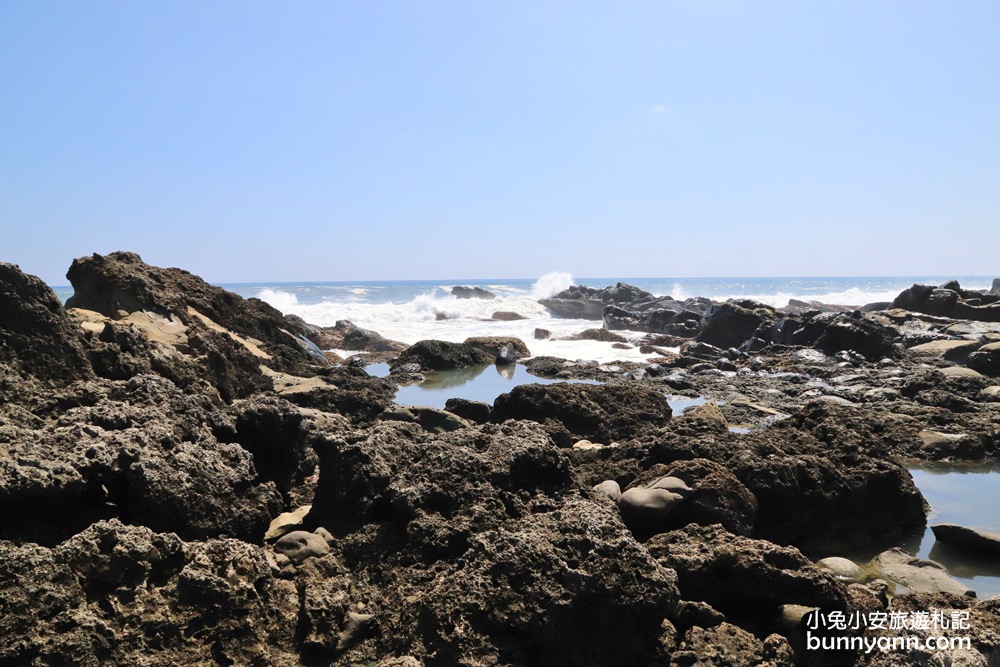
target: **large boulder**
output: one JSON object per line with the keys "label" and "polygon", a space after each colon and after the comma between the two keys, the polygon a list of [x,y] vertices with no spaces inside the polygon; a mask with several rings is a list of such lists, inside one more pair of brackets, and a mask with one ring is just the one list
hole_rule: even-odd
{"label": "large boulder", "polygon": [[751,338],[760,327],[772,324],[777,319],[773,309],[763,304],[751,303],[740,304],[732,302],[726,302],[710,308],[704,315],[702,328],[698,336],[698,340],[723,348],[738,347]]}
{"label": "large boulder", "polygon": [[496,298],[496,294],[477,286],[472,287],[466,286],[454,286],[451,291],[452,295],[459,299],[484,299],[491,300]]}
{"label": "large boulder", "polygon": [[397,353],[407,348],[406,344],[387,339],[377,332],[360,327],[347,320],[338,320],[333,327],[316,327],[314,331],[310,331],[309,338],[324,350],[335,349],[351,351],[378,353]]}
{"label": "large boulder", "polygon": [[602,443],[609,443],[622,438],[632,437],[641,431],[663,425],[671,418],[671,408],[662,392],[638,384],[610,385],[568,383],[556,383],[547,385],[533,384],[516,386],[511,392],[500,395],[494,402],[493,419],[499,422],[511,419],[526,419],[542,423],[549,420],[557,422],[578,439],[583,438]]}
{"label": "large boulder", "polygon": [[484,346],[467,343],[458,343],[436,340],[422,340],[404,350],[393,363],[393,368],[412,363],[418,364],[421,369],[438,371],[449,370],[485,365],[493,363],[495,359],[495,353],[488,352]]}
{"label": "large boulder", "polygon": [[916,284],[900,293],[892,302],[891,308],[899,308],[914,312],[950,318],[989,322],[1000,322],[1000,298],[998,294],[965,290],[955,280],[938,287]]}
{"label": "large boulder", "polygon": [[94,376],[82,344],[80,327],[68,317],[59,299],[46,284],[36,277],[23,273],[16,265],[0,262],[0,362],[20,374],[62,384]]}
{"label": "large boulder", "polygon": [[653,294],[619,281],[615,286],[598,289],[575,285],[549,298],[539,300],[539,303],[551,310],[557,317],[599,320],[603,317],[605,306],[612,305],[621,306],[651,301],[657,299]]}

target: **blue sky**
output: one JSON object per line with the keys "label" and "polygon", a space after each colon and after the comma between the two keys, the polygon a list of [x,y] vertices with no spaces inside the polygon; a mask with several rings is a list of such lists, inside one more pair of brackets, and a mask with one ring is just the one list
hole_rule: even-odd
{"label": "blue sky", "polygon": [[73,257],[127,248],[158,265],[180,266],[216,282],[263,281],[534,277],[555,270],[586,276],[1000,275],[1000,2],[724,2],[325,2],[27,2],[0,0],[0,257],[59,285]]}

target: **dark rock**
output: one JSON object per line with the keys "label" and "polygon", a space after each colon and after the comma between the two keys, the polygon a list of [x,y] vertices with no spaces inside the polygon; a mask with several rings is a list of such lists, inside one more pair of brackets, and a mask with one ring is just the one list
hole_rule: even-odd
{"label": "dark rock", "polygon": [[495,352],[488,352],[481,346],[465,343],[457,343],[435,340],[424,340],[416,343],[402,352],[392,364],[393,368],[409,363],[416,363],[424,370],[447,370],[492,364],[495,358]]}
{"label": "dark rock", "polygon": [[517,358],[514,346],[510,343],[506,343],[497,354],[495,362],[498,366],[508,366],[514,364]]}
{"label": "dark rock", "polygon": [[958,285],[957,281],[953,281],[939,288],[925,285],[914,285],[900,293],[892,303],[891,307],[935,316],[989,322],[1000,322],[1000,303],[993,301],[992,295],[964,290]]}
{"label": "dark rock", "polygon": [[1000,554],[1000,535],[953,524],[938,524],[930,526],[938,541],[995,556]]}
{"label": "dark rock", "polygon": [[24,273],[15,265],[0,262],[0,364],[5,364],[16,372],[42,380],[63,383],[94,377],[81,342],[81,329],[66,314],[59,299],[46,284],[36,277]]}
{"label": "dark rock", "polygon": [[[0,638],[0,662],[13,665],[45,664],[62,665],[187,664],[299,665],[295,637],[299,606],[294,584],[273,578],[262,548],[230,539],[184,544],[175,535],[154,533],[148,529],[109,521],[96,524],[53,549],[31,544],[20,546],[0,542],[0,595],[4,608]],[[194,641],[189,637],[195,629],[211,639]]]}
{"label": "dark rock", "polygon": [[287,400],[301,407],[312,408],[343,415],[356,424],[368,422],[377,418],[393,401],[397,388],[385,379],[369,376],[363,368],[332,368],[324,371],[325,382],[305,391],[286,392],[282,394]]}
{"label": "dark rock", "polygon": [[704,526],[690,525],[685,528],[654,536],[645,544],[650,554],[666,567],[672,568],[677,572],[679,588],[684,599],[703,601],[720,610],[774,608],[782,604],[799,604],[830,609],[845,609],[848,591],[833,575],[816,567],[796,549],[732,534],[718,525]]}
{"label": "dark rock", "polygon": [[968,367],[986,375],[995,376],[1000,376],[1000,342],[995,342],[980,347],[977,351],[970,353],[966,362]]}
{"label": "dark rock", "polygon": [[541,328],[536,328],[534,331],[534,338],[537,340],[544,340],[550,338],[551,332],[548,330]]}
{"label": "dark rock", "polygon": [[[368,601],[377,615],[379,634],[347,655],[354,661],[367,662],[387,654],[408,654],[449,664],[650,664],[666,658],[660,640],[663,622],[678,598],[672,572],[656,564],[621,524],[614,506],[594,499],[575,485],[568,461],[538,426],[522,422],[478,427],[436,437],[402,423],[377,425],[365,438],[318,443],[321,471],[316,500],[307,521],[332,527],[349,567],[363,580],[381,582]],[[305,562],[318,566],[329,557]]]}
{"label": "dark rock", "polygon": [[495,362],[506,346],[510,346],[515,359],[530,357],[531,353],[525,343],[520,339],[516,337],[506,336],[483,336],[481,337],[471,337],[466,339],[463,344],[479,349],[486,355],[490,357],[490,363]]}
{"label": "dark rock", "polygon": [[996,295],[1000,295],[1000,278],[995,278],[989,291],[990,294]]}
{"label": "dark rock", "polygon": [[698,626],[692,627],[685,633],[677,649],[671,656],[670,667],[704,666],[723,667],[792,667],[795,663],[793,650],[786,639],[780,635],[773,634],[762,640],[746,630],[727,622],[723,622],[708,628]]}
{"label": "dark rock", "polygon": [[855,318],[849,315],[836,315],[829,323],[815,344],[816,348],[831,355],[843,350],[850,350],[860,354],[870,361],[878,361],[884,358],[893,358],[899,356],[899,351],[894,344],[897,333],[892,328],[879,324],[872,320],[862,317]]}
{"label": "dark rock", "polygon": [[635,385],[602,385],[557,383],[548,385],[529,384],[517,386],[511,392],[500,395],[494,402],[494,420],[499,422],[511,419],[528,419],[539,422],[553,419],[563,424],[568,431],[579,438],[608,443],[623,438],[630,437],[643,430],[665,424],[671,415],[671,410],[663,394],[653,389]]}
{"label": "dark rock", "polygon": [[567,337],[566,340],[587,340],[603,342],[627,342],[627,338],[603,328],[592,328]]}
{"label": "dark rock", "polygon": [[359,327],[347,320],[338,320],[333,327],[317,328],[315,332],[311,334],[311,339],[322,349],[335,349],[379,353],[397,353],[406,349],[406,345],[383,337],[377,332]]}
{"label": "dark rock", "polygon": [[122,312],[146,311],[166,316],[172,314],[187,326],[205,325],[204,318],[246,340],[260,341],[259,348],[268,358],[267,363],[276,369],[287,372],[303,372],[314,363],[312,356],[299,345],[297,336],[305,335],[308,331],[289,329],[295,325],[277,310],[259,299],[245,299],[221,288],[210,285],[200,278],[180,269],[155,267],[144,263],[136,253],[115,252],[105,256],[96,254],[75,260],[66,275],[75,290],[67,302],[66,307],[92,310],[117,320]]}
{"label": "dark rock", "polygon": [[418,424],[428,431],[434,433],[443,433],[469,427],[472,424],[453,412],[422,406],[406,406],[390,409],[381,414],[381,419],[389,421],[398,421]]}
{"label": "dark rock", "polygon": [[496,299],[496,294],[479,287],[455,286],[451,289],[451,294],[457,298],[462,299]]}
{"label": "dark rock", "polygon": [[599,290],[583,286],[573,286],[550,298],[538,300],[541,304],[553,312],[557,317],[600,320],[603,316],[605,305],[618,305],[642,301],[650,301],[655,299],[654,295],[627,284],[619,282],[616,286],[604,288]]}
{"label": "dark rock", "polygon": [[507,311],[497,311],[492,314],[491,319],[498,321],[516,321],[529,319],[527,317],[515,312]]}
{"label": "dark rock", "polygon": [[474,423],[481,424],[487,423],[491,421],[492,413],[492,406],[486,403],[460,398],[448,398],[445,404],[445,409],[448,411]]}
{"label": "dark rock", "polygon": [[[701,330],[697,337],[701,341],[723,348],[738,347],[753,336],[759,328],[769,326],[777,320],[773,309],[762,304],[748,303],[741,305],[729,302],[720,304],[709,309],[704,316]],[[752,309],[745,306],[753,306]]]}

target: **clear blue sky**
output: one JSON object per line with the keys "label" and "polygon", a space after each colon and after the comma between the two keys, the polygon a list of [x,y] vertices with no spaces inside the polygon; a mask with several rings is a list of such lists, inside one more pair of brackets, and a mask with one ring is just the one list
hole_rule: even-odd
{"label": "clear blue sky", "polygon": [[152,263],[186,268],[216,282],[242,281],[532,277],[556,270],[587,276],[1000,275],[1000,3],[993,1],[768,1],[512,2],[320,2],[0,1],[0,258],[58,285],[74,256],[132,249]]}

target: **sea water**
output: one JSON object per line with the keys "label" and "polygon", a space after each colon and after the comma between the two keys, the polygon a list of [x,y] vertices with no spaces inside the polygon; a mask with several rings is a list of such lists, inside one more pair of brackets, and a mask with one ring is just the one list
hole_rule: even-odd
{"label": "sea water", "polygon": [[[411,345],[424,338],[460,342],[471,336],[515,336],[526,342],[532,355],[603,361],[644,361],[651,355],[641,353],[638,348],[620,349],[607,342],[565,340],[570,336],[601,325],[600,321],[556,318],[538,302],[575,284],[598,288],[624,282],[657,295],[681,299],[699,296],[721,301],[732,298],[749,298],[780,308],[793,299],[851,306],[890,301],[913,283],[938,285],[955,278],[938,276],[822,278],[598,278],[575,279],[568,273],[553,272],[536,279],[491,280],[471,279],[462,280],[239,284],[223,286],[243,296],[260,298],[286,314],[291,313],[319,326],[331,326],[339,320],[348,320],[361,327],[377,331],[385,337]],[[451,295],[452,287],[459,285],[483,288],[497,295],[495,299],[460,299]],[[993,279],[986,277],[956,277],[966,289],[988,289]],[[492,320],[496,312],[514,312],[526,319],[515,321]],[[617,332],[632,340],[642,337],[642,332]],[[535,329],[550,331],[548,339],[536,339]]]}

